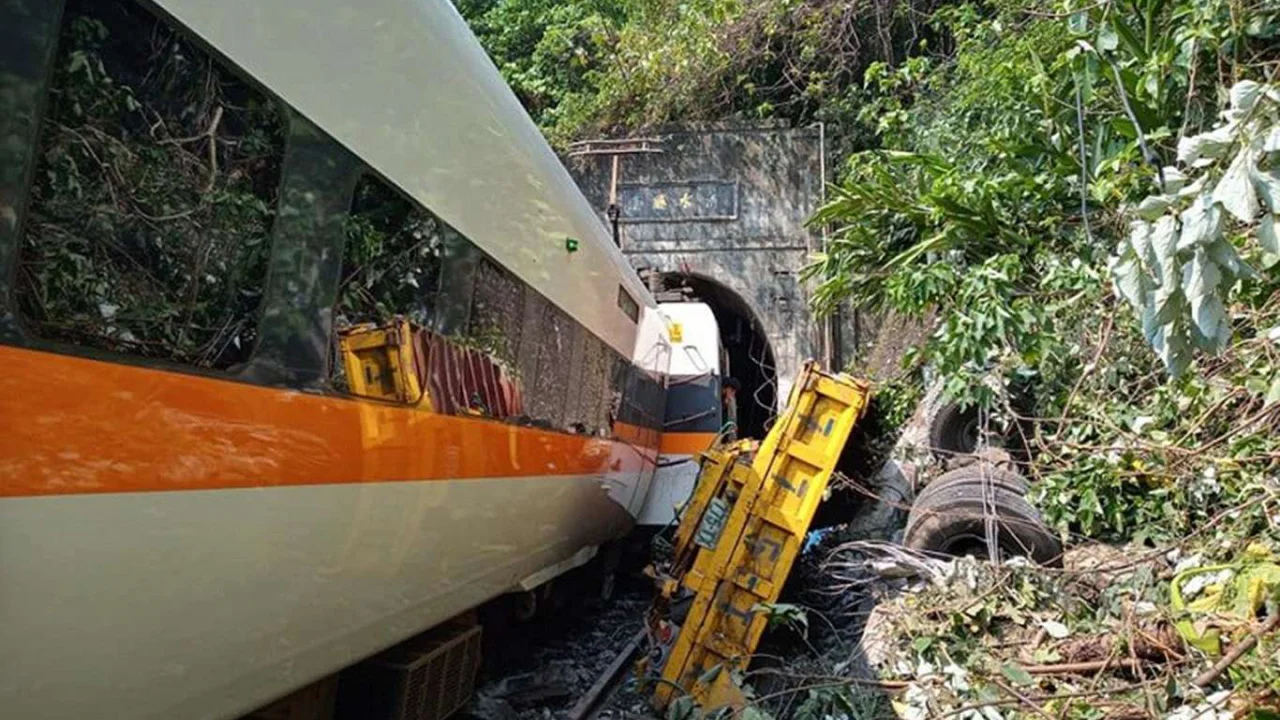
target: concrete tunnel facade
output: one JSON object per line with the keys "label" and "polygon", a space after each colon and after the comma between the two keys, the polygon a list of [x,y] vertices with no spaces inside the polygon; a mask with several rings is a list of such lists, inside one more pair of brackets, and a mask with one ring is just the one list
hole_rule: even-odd
{"label": "concrete tunnel facade", "polygon": [[746,127],[716,126],[676,128],[647,134],[644,152],[616,153],[619,144],[603,144],[568,154],[565,165],[606,224],[617,160],[616,191],[620,247],[635,269],[645,274],[656,273],[660,286],[669,287],[686,279],[717,284],[740,298],[768,342],[778,382],[772,403],[779,410],[804,359],[817,358],[829,366],[842,367],[839,341],[828,342],[824,324],[809,311],[809,291],[799,277],[811,254],[821,247],[822,237],[805,224],[822,203],[824,183],[823,133],[821,127],[789,128],[778,123]]}

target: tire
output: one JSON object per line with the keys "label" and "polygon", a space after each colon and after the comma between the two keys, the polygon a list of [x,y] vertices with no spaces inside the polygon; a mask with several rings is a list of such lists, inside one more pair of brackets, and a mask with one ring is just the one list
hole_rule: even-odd
{"label": "tire", "polygon": [[973,454],[977,449],[982,438],[980,415],[977,406],[962,408],[959,404],[949,403],[938,409],[929,425],[929,445],[934,455],[942,459],[957,455]]}
{"label": "tire", "polygon": [[966,465],[942,474],[930,482],[916,495],[916,504],[945,488],[956,485],[969,485],[980,486],[985,482],[1012,492],[1020,496],[1025,496],[1029,489],[1029,483],[1019,474],[984,461],[978,460],[972,464]]}
{"label": "tire", "polygon": [[993,510],[997,522],[996,539],[1000,554],[1007,557],[1024,556],[1041,565],[1059,567],[1062,562],[1062,549],[1059,540],[1044,524],[1035,510],[1019,492],[999,483],[984,485],[967,479],[963,482],[954,480],[918,498],[909,515],[904,540],[906,546],[916,550],[955,556],[972,555],[987,557],[986,524],[984,519],[988,505]]}

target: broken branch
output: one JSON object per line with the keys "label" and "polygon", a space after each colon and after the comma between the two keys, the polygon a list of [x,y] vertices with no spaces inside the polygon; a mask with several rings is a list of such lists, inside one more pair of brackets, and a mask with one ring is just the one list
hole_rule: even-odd
{"label": "broken branch", "polygon": [[1199,675],[1193,680],[1193,684],[1202,688],[1211,684],[1245,654],[1258,644],[1263,636],[1276,630],[1280,625],[1280,611],[1269,616],[1266,622],[1257,631],[1251,631],[1249,635],[1238,643],[1216,663],[1209,669]]}

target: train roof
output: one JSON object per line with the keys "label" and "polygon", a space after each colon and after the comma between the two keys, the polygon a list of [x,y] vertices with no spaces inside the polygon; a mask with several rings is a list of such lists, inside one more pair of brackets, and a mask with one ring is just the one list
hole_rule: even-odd
{"label": "train roof", "polygon": [[[655,304],[568,173],[449,0],[310,0],[302,2],[247,0],[154,0],[158,5],[361,158],[598,336],[629,357],[634,347],[636,327],[617,301],[620,284],[641,307]],[[568,237],[580,241],[576,253],[566,250]]]}

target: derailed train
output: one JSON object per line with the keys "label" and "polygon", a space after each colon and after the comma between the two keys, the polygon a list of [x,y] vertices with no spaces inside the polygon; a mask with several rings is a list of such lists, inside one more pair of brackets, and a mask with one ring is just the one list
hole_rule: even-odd
{"label": "derailed train", "polygon": [[[447,0],[278,0],[5,0],[0,5],[0,712],[4,717],[219,718],[236,716],[514,588],[533,586],[575,565],[637,521],[665,523],[693,480],[686,457],[720,429],[718,340],[711,312],[696,303],[664,312],[629,268],[601,223]],[[436,335],[507,367],[521,394],[521,418],[463,398],[451,414],[356,396],[335,362],[334,326],[374,313],[405,312]],[[377,274],[362,274],[361,257],[395,261]]]}

